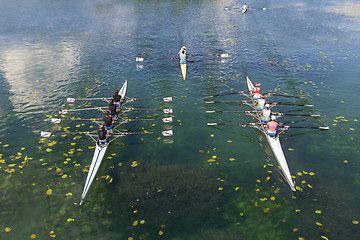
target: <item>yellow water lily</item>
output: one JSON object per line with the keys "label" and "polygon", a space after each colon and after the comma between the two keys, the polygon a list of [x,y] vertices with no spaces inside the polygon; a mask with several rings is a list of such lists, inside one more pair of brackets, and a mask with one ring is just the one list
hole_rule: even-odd
{"label": "yellow water lily", "polygon": [[10,232],[11,230],[11,228],[10,227],[6,227],[5,230],[5,232]]}
{"label": "yellow water lily", "polygon": [[139,165],[138,164],[137,161],[133,161],[132,165],[131,166],[131,167],[135,167]]}
{"label": "yellow water lily", "polygon": [[47,189],[46,193],[48,196],[52,195],[52,188],[51,190],[47,184],[48,190]]}

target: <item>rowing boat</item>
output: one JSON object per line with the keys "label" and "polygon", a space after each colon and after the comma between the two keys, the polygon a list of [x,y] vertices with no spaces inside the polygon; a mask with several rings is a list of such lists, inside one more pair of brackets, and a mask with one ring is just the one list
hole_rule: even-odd
{"label": "rowing boat", "polygon": [[182,71],[183,80],[185,80],[186,79],[186,75],[187,67],[186,63],[180,63],[181,73]]}
{"label": "rowing boat", "polygon": [[[276,137],[272,137],[267,134],[263,123],[261,120],[260,113],[261,112],[257,110],[256,102],[252,100],[251,103],[252,101],[252,106],[256,112],[255,112],[254,116],[258,122],[257,127],[258,129],[264,133],[273,153],[274,156],[278,164],[284,178],[290,187],[292,191],[296,191],[295,187],[295,183],[292,178],[291,175],[287,162],[282,149],[278,134]],[[247,86],[249,91],[251,92],[254,87],[253,83],[251,81],[248,76],[246,77],[247,81]],[[252,97],[250,93],[250,98],[252,99]]]}
{"label": "rowing boat", "polygon": [[[107,131],[107,137],[108,141],[104,144],[100,145],[97,140],[95,150],[90,167],[84,187],[83,192],[81,198],[80,205],[82,204],[89,190],[94,179],[103,159],[106,152],[107,148],[110,143],[110,139],[114,131],[116,123],[117,123],[119,116],[119,112],[114,120],[114,128],[110,130]],[[125,82],[122,86],[119,92],[119,96],[120,94],[123,100],[125,99],[125,96],[127,88],[127,81],[125,81]],[[121,104],[120,109],[123,104],[122,100],[120,104]]]}

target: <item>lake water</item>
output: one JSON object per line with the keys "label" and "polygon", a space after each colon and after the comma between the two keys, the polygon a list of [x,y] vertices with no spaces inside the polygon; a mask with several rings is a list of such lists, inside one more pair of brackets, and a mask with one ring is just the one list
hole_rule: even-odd
{"label": "lake water", "polygon": [[[0,127],[0,239],[241,239],[359,239],[360,199],[359,106],[357,101],[360,88],[360,4],[355,1],[256,1],[246,2],[250,8],[243,16],[240,9],[242,1],[116,1],[94,0],[79,1],[5,0],[0,5]],[[66,102],[66,97],[108,97],[123,84],[128,79],[127,97],[160,98],[172,96],[174,101],[169,103],[158,100],[140,100],[127,103],[128,107],[155,109],[173,108],[173,124],[162,123],[159,119],[170,115],[155,111],[133,111],[125,114],[130,118],[157,118],[153,121],[138,121],[121,125],[120,130],[157,132],[172,129],[175,135],[167,138],[157,134],[120,137],[111,144],[83,205],[78,206],[95,144],[85,135],[63,135],[62,131],[93,131],[98,125],[89,121],[69,121],[70,117],[89,118],[102,118],[100,110],[71,112],[59,125],[50,124],[50,117],[58,117],[58,109],[107,106],[103,101],[80,101],[70,104]],[[299,190],[291,191],[268,154],[270,150],[261,133],[254,129],[235,126],[208,127],[207,122],[230,123],[247,123],[253,120],[242,113],[219,113],[207,114],[204,110],[243,111],[251,109],[236,103],[207,104],[208,100],[229,101],[247,100],[244,96],[228,95],[210,99],[205,96],[246,90],[246,76],[261,84],[262,91],[307,96],[303,99],[271,96],[268,100],[299,104],[314,104],[314,108],[278,105],[273,111],[300,114],[320,113],[322,117],[284,116],[278,121],[295,126],[329,126],[331,130],[291,129],[282,135],[281,142],[291,172]],[[176,56],[182,44],[186,46],[189,57],[187,79],[183,81]],[[54,132],[50,138],[40,138],[40,131]],[[136,57],[144,57],[144,62],[135,62]],[[228,54],[229,58],[221,58],[220,54]]]}

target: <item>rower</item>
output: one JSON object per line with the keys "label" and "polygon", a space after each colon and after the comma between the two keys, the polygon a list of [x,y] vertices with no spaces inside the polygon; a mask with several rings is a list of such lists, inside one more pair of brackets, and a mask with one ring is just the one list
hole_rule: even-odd
{"label": "rower", "polygon": [[115,117],[116,119],[117,113],[117,105],[114,104],[114,100],[112,99],[110,99],[110,102],[108,107],[110,112],[110,117],[114,119]]}
{"label": "rower", "polygon": [[262,122],[265,122],[266,123],[270,121],[271,112],[270,107],[270,105],[269,104],[265,104],[265,110],[264,108],[261,112],[261,118]]}
{"label": "rower", "polygon": [[103,118],[105,127],[103,127],[107,130],[111,130],[114,127],[112,121],[112,117],[110,117],[109,113],[110,115],[109,111],[106,111],[105,114],[106,116]]}
{"label": "rower", "polygon": [[255,87],[252,89],[253,95],[253,100],[256,101],[260,98],[260,83],[255,83]]}
{"label": "rower", "polygon": [[259,99],[257,100],[256,101],[257,104],[256,105],[258,111],[262,111],[265,107],[266,102],[265,97],[261,94]]}
{"label": "rower", "polygon": [[186,55],[186,47],[184,46],[182,46],[178,53],[178,54],[180,58],[180,55],[184,50]]}
{"label": "rower", "polygon": [[242,10],[247,10],[248,8],[247,4],[246,3],[242,6]]}
{"label": "rower", "polygon": [[276,121],[276,116],[272,115],[271,117],[271,121],[267,123],[267,129],[266,134],[270,136],[275,137],[276,135],[276,129],[278,125],[278,123]]}
{"label": "rower", "polygon": [[101,145],[106,144],[107,138],[107,132],[104,127],[104,125],[100,125],[99,127],[98,134],[98,140],[99,140],[98,144]]}
{"label": "rower", "polygon": [[180,63],[185,64],[186,64],[186,59],[187,57],[185,49],[184,51],[183,49],[179,55],[180,59]]}
{"label": "rower", "polygon": [[120,105],[120,104],[122,97],[123,96],[119,95],[119,91],[116,89],[114,93],[113,100],[114,100],[114,104],[119,107]]}

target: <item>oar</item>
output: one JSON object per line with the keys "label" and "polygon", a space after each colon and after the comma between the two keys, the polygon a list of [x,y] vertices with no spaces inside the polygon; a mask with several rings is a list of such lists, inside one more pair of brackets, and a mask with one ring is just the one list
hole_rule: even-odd
{"label": "oar", "polygon": [[135,108],[124,108],[122,109],[133,111],[161,111],[165,113],[173,113],[173,109],[151,109]]}
{"label": "oar", "polygon": [[95,98],[75,98],[67,97],[67,102],[83,101],[98,100],[102,100],[106,101],[112,99],[110,98],[99,98],[101,97]]}
{"label": "oar", "polygon": [[[172,117],[167,117],[169,118],[156,119],[152,118],[144,119],[125,119],[120,123],[126,123],[136,121],[152,121],[161,120],[165,123],[169,123],[173,121]],[[92,118],[88,119],[80,118],[73,118],[69,119],[65,119],[65,121],[100,121],[103,119],[98,119]],[[57,124],[64,120],[57,118],[51,118],[51,122]]]}
{"label": "oar", "polygon": [[247,127],[245,126],[250,125],[253,126],[257,124],[255,123],[207,123],[208,126],[216,126],[221,125],[236,126],[240,126]]}
{"label": "oar", "polygon": [[270,102],[269,104],[276,106],[277,105],[284,105],[297,106],[312,107],[315,105],[307,104],[294,104],[290,103],[274,102]]}
{"label": "oar", "polygon": [[299,114],[283,113],[273,112],[274,115],[283,116],[283,115],[292,116],[309,116],[316,117],[320,117],[320,114]]}
{"label": "oar", "polygon": [[241,94],[247,92],[249,92],[249,90],[244,90],[246,91],[241,91],[233,92],[229,93],[219,94],[208,96],[204,97],[206,98],[210,98],[213,97],[222,96],[236,94]]}
{"label": "oar", "polygon": [[250,112],[248,113],[253,112],[257,112],[255,111],[230,111],[214,110],[207,110],[206,113],[245,113]]}
{"label": "oar", "polygon": [[[297,106],[312,107],[315,105],[305,104],[294,104],[290,103],[274,102],[269,102],[269,104],[274,106],[279,105],[284,105]],[[248,103],[249,101],[249,103],[252,101],[243,100],[241,101],[205,101],[205,104],[223,103]]]}
{"label": "oar", "polygon": [[[259,123],[207,123],[208,126],[228,125],[231,126],[244,126],[242,127],[250,126],[254,126],[259,124],[261,124]],[[329,127],[324,127],[318,126],[320,127],[315,127],[297,126],[279,126],[279,128],[287,129],[289,128],[293,128],[310,129],[328,130],[329,130]],[[266,123],[262,123],[261,122],[262,125],[266,125]]]}
{"label": "oar", "polygon": [[205,104],[209,104],[220,103],[245,103],[248,101],[205,101]]}
{"label": "oar", "polygon": [[[285,129],[286,127],[290,128],[294,128],[309,129],[314,129],[325,130],[329,130],[329,127],[325,126],[327,127],[320,127],[322,126],[315,127],[299,126],[285,126]],[[280,126],[283,127],[284,127],[284,126]]]}
{"label": "oar", "polygon": [[93,108],[89,108],[75,109],[63,109],[59,110],[59,114],[65,114],[69,112],[81,111],[94,110],[100,110],[108,108],[106,107],[91,107]]}
{"label": "oar", "polygon": [[51,118],[51,122],[55,124],[57,124],[65,120],[66,121],[100,121],[103,119],[98,119],[92,118],[88,119],[78,118],[65,119],[55,118]]}
{"label": "oar", "polygon": [[[136,62],[142,62],[146,60],[179,60],[179,58],[169,57],[171,58],[148,58],[138,57],[134,60],[136,60]],[[195,62],[192,60],[188,60],[188,59],[185,61],[193,63]]]}
{"label": "oar", "polygon": [[[160,133],[164,136],[172,136],[173,134],[173,130],[166,130],[168,131],[156,132],[127,132],[115,133],[111,135],[116,136],[131,135],[144,134],[160,134]],[[52,135],[56,135],[71,134],[84,134],[88,135],[91,134],[95,134],[95,132],[70,132],[54,133],[42,131],[40,133],[41,138],[42,137],[48,138]]]}
{"label": "oar", "polygon": [[164,136],[173,136],[173,130],[166,130],[168,131],[156,132],[123,132],[119,134],[113,134],[116,135],[135,135],[150,134],[162,134]]}
{"label": "oar", "polygon": [[[112,98],[76,98],[72,98],[68,97],[67,100],[67,102],[84,101],[101,100],[107,101],[111,99]],[[166,97],[164,98],[126,98],[126,100],[132,100],[130,101],[141,100],[163,100],[165,102],[170,102],[172,101],[172,97]]]}
{"label": "oar", "polygon": [[[312,107],[315,105],[305,104],[295,104],[291,103],[275,102],[266,102],[269,103],[269,104],[274,106],[279,105],[284,105],[297,106]],[[245,101],[240,101],[243,103],[251,102],[252,101],[243,100]],[[229,102],[231,102],[230,100]]]}
{"label": "oar", "polygon": [[297,96],[284,94],[274,93],[263,93],[269,96],[273,95],[276,96],[288,97],[295,98],[307,98],[304,96]]}
{"label": "oar", "polygon": [[229,56],[230,55],[226,53],[220,54],[216,54],[210,53],[206,54],[208,53],[202,53],[198,54],[188,54],[191,56],[215,56],[223,58],[228,58]]}
{"label": "oar", "polygon": [[263,8],[249,7],[249,9],[253,10],[251,9],[257,10],[261,10],[265,11],[269,8],[263,7]]}
{"label": "oar", "polygon": [[168,59],[172,60],[175,58],[158,58],[144,57],[146,58],[142,57],[136,57],[136,62],[143,62],[145,60],[170,60]]}
{"label": "oar", "polygon": [[165,102],[170,102],[172,101],[172,97],[166,97],[164,98],[126,98],[126,100],[130,100],[134,101],[139,100],[163,100]]}
{"label": "oar", "polygon": [[86,135],[93,134],[97,134],[94,132],[83,132],[79,131],[75,132],[67,132],[55,133],[43,131],[41,131],[40,134],[41,137],[45,137],[46,138],[51,136],[52,135],[56,135],[71,134],[88,134]]}
{"label": "oar", "polygon": [[134,118],[136,119],[123,119],[125,120],[120,123],[126,123],[136,121],[152,121],[161,120],[165,123],[169,123],[173,122],[173,118],[172,117],[168,117],[168,118],[157,119],[153,118],[140,119]]}

